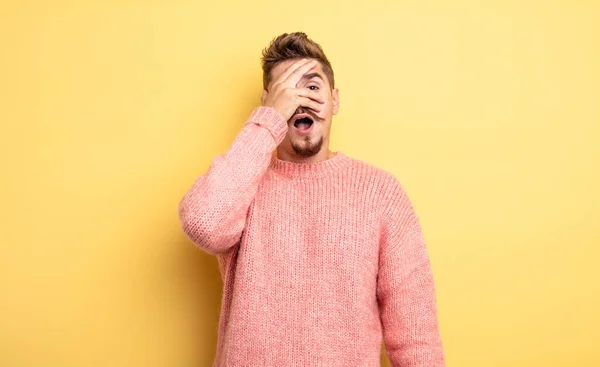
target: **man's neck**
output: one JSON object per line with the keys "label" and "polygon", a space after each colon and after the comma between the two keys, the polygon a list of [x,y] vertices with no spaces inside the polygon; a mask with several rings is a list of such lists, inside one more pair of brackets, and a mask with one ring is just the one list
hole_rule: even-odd
{"label": "man's neck", "polygon": [[303,157],[294,153],[290,153],[285,151],[279,147],[276,151],[276,157],[281,160],[294,162],[299,163],[313,163],[326,160],[334,157],[335,153],[324,147],[320,152],[313,156],[309,157]]}

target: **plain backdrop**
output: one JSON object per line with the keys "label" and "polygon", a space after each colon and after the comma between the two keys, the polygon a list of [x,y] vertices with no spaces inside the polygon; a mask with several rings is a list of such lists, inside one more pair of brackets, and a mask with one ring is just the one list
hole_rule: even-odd
{"label": "plain backdrop", "polygon": [[322,46],[333,64],[342,107],[333,122],[332,148],[395,173],[408,191],[420,216],[436,279],[440,324],[449,367],[514,366],[600,366],[600,268],[597,261],[600,254],[600,3],[593,1],[328,1],[324,2],[133,0],[48,1],[28,0],[0,4],[0,161],[0,365],[8,367],[57,366],[210,366],[214,355],[222,284],[215,259],[194,247],[179,228],[177,202],[215,155],[224,153],[260,98],[261,88],[260,51],[282,32],[304,31]]}

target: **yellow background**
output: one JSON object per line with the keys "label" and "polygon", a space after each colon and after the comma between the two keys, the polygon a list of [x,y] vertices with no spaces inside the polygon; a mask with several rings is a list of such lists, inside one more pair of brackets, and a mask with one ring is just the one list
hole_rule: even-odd
{"label": "yellow background", "polygon": [[224,152],[259,99],[261,90],[260,51],[278,33],[302,30],[322,45],[334,66],[341,99],[341,113],[333,119],[332,148],[394,172],[406,186],[422,221],[436,278],[441,328],[449,366],[600,366],[600,50],[600,4],[595,1],[439,1],[300,2],[103,1],[28,1],[0,4],[0,150],[2,178],[0,184],[0,366],[210,366],[215,350],[221,286],[216,259],[196,249],[183,235],[177,217],[177,202],[196,176],[206,170],[213,156]]}

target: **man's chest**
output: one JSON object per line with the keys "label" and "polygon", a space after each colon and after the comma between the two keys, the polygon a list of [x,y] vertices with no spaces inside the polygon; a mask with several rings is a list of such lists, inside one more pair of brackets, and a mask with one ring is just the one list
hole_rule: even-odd
{"label": "man's chest", "polygon": [[316,266],[336,266],[340,271],[355,272],[357,266],[365,267],[371,271],[376,270],[378,265],[381,213],[373,197],[359,188],[349,187],[330,183],[316,182],[315,185],[297,185],[291,186],[265,185],[260,187],[254,200],[249,209],[243,245],[246,251],[267,254],[265,261],[289,263],[307,262]]}

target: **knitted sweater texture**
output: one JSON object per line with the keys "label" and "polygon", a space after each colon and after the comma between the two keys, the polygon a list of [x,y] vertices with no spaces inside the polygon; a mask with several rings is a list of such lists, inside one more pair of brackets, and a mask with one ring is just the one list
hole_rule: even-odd
{"label": "knitted sweater texture", "polygon": [[217,258],[223,283],[223,290],[214,367],[227,366],[342,366],[346,367],[379,366],[382,340],[393,367],[444,367],[444,353],[438,324],[433,275],[418,218],[403,187],[391,173],[339,152],[329,159],[314,163],[297,163],[278,159],[273,152],[287,135],[288,123],[275,109],[261,106],[254,110],[226,153],[215,157],[207,171],[196,179],[179,203],[179,215],[184,232],[198,247]]}

